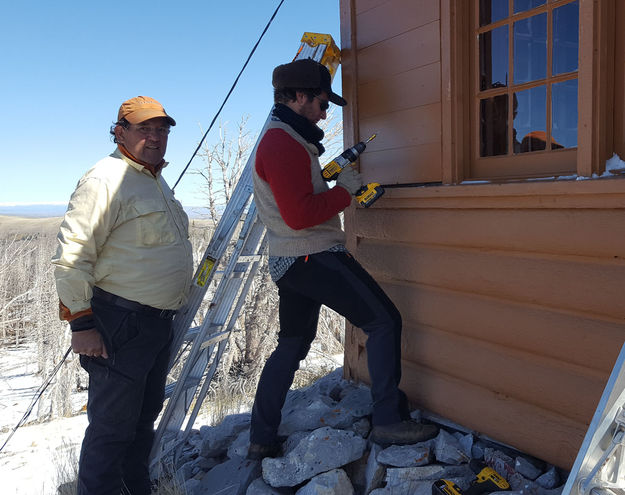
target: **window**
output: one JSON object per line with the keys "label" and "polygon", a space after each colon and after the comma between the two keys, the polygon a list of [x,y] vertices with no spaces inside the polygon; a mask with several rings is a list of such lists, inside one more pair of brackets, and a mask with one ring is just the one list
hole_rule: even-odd
{"label": "window", "polygon": [[578,138],[579,27],[580,9],[579,0],[474,0],[474,10],[472,18],[471,76],[471,157],[468,175],[472,178],[515,178],[549,176],[576,173]]}

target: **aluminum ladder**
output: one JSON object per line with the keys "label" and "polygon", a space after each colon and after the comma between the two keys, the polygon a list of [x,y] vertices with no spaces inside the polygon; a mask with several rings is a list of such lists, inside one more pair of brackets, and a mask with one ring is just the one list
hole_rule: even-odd
{"label": "aluminum ladder", "polygon": [[[178,380],[166,387],[167,402],[158,425],[151,454],[151,472],[160,472],[164,465],[174,462],[191,431],[227,343],[229,337],[234,327],[262,258],[265,245],[265,229],[257,216],[253,198],[252,171],[253,163],[248,159],[231,197],[226,206],[192,280],[188,302],[176,315],[173,322],[174,334],[169,369],[180,359],[185,360]],[[340,52],[330,35],[305,32],[294,60],[310,58],[324,64],[333,78],[340,61]],[[211,303],[200,327],[191,327],[216,273],[221,275]],[[233,243],[232,252],[226,253]],[[217,268],[223,266],[223,271],[218,272]],[[265,125],[270,121],[271,111]],[[233,239],[238,231],[238,240]]]}

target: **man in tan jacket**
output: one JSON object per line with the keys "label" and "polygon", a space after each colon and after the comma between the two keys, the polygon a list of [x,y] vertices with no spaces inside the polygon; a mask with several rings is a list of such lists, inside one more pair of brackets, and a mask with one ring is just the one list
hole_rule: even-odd
{"label": "man in tan jacket", "polygon": [[100,161],[81,178],[71,198],[58,237],[59,246],[53,259],[61,318],[69,321],[72,331],[72,348],[80,357],[81,366],[89,373],[88,425],[81,449],[78,486],[78,494],[118,494],[123,487],[134,495],[150,493],[148,458],[153,442],[155,420],[162,407],[172,333],[172,319],[176,310],[185,303],[192,274],[192,253],[188,235],[188,218],[161,175],[170,127],[176,124],[157,100],[139,95],[123,103],[119,109],[117,122],[110,128],[118,149]]}

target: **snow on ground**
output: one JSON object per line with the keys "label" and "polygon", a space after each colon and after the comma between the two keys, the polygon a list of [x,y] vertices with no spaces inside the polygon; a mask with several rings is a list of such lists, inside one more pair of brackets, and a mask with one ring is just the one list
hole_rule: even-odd
{"label": "snow on ground", "polygon": [[[49,495],[56,494],[56,485],[57,472],[68,460],[76,459],[87,423],[87,417],[85,413],[69,418],[60,418],[53,421],[42,423],[36,423],[36,405],[26,424],[18,428],[0,454],[0,475],[1,485],[0,492],[4,495]],[[4,443],[13,429],[24,415],[45,378],[37,374],[36,353],[35,346],[24,345],[17,347],[0,348],[0,446]],[[76,395],[77,404],[86,403],[86,392]]]}
{"label": "snow on ground", "polygon": [[[24,425],[18,428],[0,454],[0,494],[5,495],[57,495],[58,471],[64,469],[68,462],[76,465],[84,432],[88,422],[86,413],[81,413],[69,418],[58,418],[52,421],[44,422],[37,422],[37,405]],[[33,344],[0,348],[0,447],[4,443],[27,410],[46,377],[37,374],[36,349]],[[311,352],[307,360],[302,363],[302,369],[310,369],[325,368],[327,373],[341,365],[343,355],[326,356]],[[80,392],[71,397],[76,411],[86,404],[87,392]],[[212,424],[210,411],[202,411],[194,423],[196,428],[203,424]],[[69,359],[77,359],[71,353]],[[53,380],[48,390],[55,385]]]}

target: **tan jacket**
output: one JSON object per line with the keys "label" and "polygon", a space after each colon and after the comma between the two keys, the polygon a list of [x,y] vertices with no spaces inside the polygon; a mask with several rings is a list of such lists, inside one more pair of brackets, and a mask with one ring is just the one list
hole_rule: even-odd
{"label": "tan jacket", "polygon": [[57,290],[60,300],[73,314],[90,308],[93,285],[119,296],[160,309],[177,309],[185,303],[193,269],[192,250],[188,237],[188,219],[181,206],[159,173],[156,179],[147,169],[124,156],[118,150],[100,161],[81,178],[72,196],[58,235],[59,246],[53,260]]}

